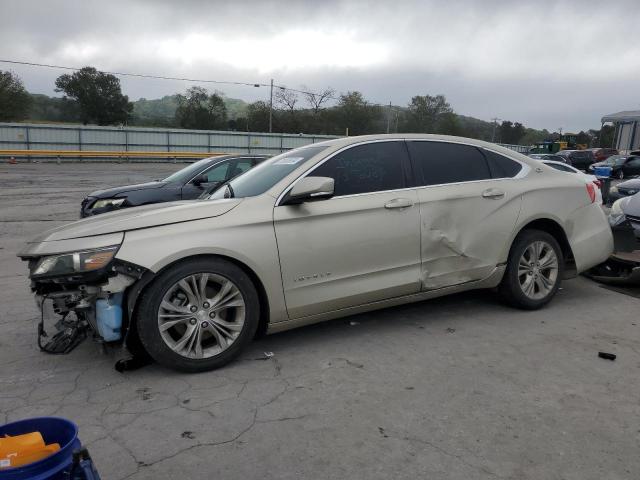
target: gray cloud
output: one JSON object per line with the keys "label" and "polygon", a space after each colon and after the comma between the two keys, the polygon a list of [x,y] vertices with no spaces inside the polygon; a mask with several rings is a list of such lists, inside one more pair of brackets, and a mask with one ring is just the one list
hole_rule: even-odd
{"label": "gray cloud", "polygon": [[[317,90],[330,84],[339,91],[360,90],[373,102],[406,104],[412,95],[444,93],[458,113],[486,119],[496,116],[539,128],[575,130],[597,127],[603,113],[640,107],[637,84],[640,77],[640,44],[634,39],[640,19],[640,5],[635,0],[602,2],[588,0],[470,1],[441,2],[431,1],[277,1],[233,2],[148,0],[130,1],[28,1],[0,3],[0,58],[76,66],[93,65],[101,69],[166,75],[266,83],[272,76],[279,83],[294,87],[304,84]],[[123,89],[133,98],[153,98],[185,89],[189,83],[123,78]],[[29,90],[51,94],[58,71],[25,67],[10,67],[21,75]],[[253,100],[269,95],[265,89],[220,86],[230,96]]]}

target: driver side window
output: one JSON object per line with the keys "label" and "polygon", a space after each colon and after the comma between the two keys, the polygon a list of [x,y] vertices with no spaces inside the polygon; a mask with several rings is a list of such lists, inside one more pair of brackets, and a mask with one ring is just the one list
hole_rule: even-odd
{"label": "driver side window", "polygon": [[223,162],[223,163],[216,165],[210,169],[205,173],[207,177],[207,183],[222,182],[226,180],[227,176],[228,169],[231,162]]}
{"label": "driver side window", "polygon": [[334,178],[334,196],[341,196],[400,189],[405,187],[405,180],[403,170],[403,162],[407,156],[406,149],[403,142],[396,141],[376,142],[352,147],[336,155],[314,170],[311,175],[316,176]]}

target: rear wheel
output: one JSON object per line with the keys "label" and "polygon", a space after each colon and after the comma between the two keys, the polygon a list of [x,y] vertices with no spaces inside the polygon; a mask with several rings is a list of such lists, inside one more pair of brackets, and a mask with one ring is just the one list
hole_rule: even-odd
{"label": "rear wheel", "polygon": [[169,368],[192,372],[211,370],[222,366],[235,358],[254,336],[259,322],[259,303],[256,289],[247,274],[234,264],[225,260],[208,258],[188,260],[165,271],[153,282],[142,297],[137,325],[141,342],[149,354],[159,363]]}
{"label": "rear wheel", "polygon": [[559,288],[564,268],[564,260],[561,248],[555,238],[547,232],[532,229],[521,232],[513,243],[510,253],[505,274],[499,288],[501,296],[510,304],[516,307],[526,309],[537,309],[547,304],[553,297]]}

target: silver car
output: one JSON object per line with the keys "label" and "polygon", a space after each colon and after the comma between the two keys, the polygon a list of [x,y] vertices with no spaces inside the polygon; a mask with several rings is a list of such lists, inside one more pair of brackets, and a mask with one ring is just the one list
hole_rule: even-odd
{"label": "silver car", "polygon": [[58,314],[88,325],[106,341],[136,342],[162,365],[185,371],[202,371],[222,366],[237,356],[258,333],[277,332],[334,318],[473,289],[497,287],[500,295],[513,307],[537,309],[551,301],[562,280],[604,261],[612,251],[612,237],[608,222],[596,199],[594,186],[513,151],[488,143],[464,138],[428,135],[377,135],[333,140],[299,148],[272,158],[229,182],[208,199],[146,206],[101,215],[47,231],[27,244],[19,255],[29,262],[32,287],[39,301],[50,300]]}

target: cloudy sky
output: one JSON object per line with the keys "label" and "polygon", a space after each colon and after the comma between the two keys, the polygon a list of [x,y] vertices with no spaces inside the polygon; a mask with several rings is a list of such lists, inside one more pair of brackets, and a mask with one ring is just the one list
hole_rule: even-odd
{"label": "cloudy sky", "polygon": [[[112,1],[0,0],[0,59],[74,66],[91,65],[103,70],[204,79],[267,83],[271,77],[279,84],[295,88],[305,85],[316,91],[330,85],[338,91],[360,90],[371,102],[405,104],[416,94],[444,94],[458,113],[488,120],[493,117],[522,122],[531,127],[567,131],[599,127],[601,115],[621,110],[640,109],[640,2],[636,0],[514,0],[392,1],[328,0],[284,1],[146,0]],[[123,91],[131,98],[155,98],[187,89],[191,82],[122,78]],[[0,64],[0,69],[11,69],[20,75],[30,92],[53,94],[54,80],[62,71],[41,68]],[[268,99],[268,88],[208,85],[238,99]]]}

